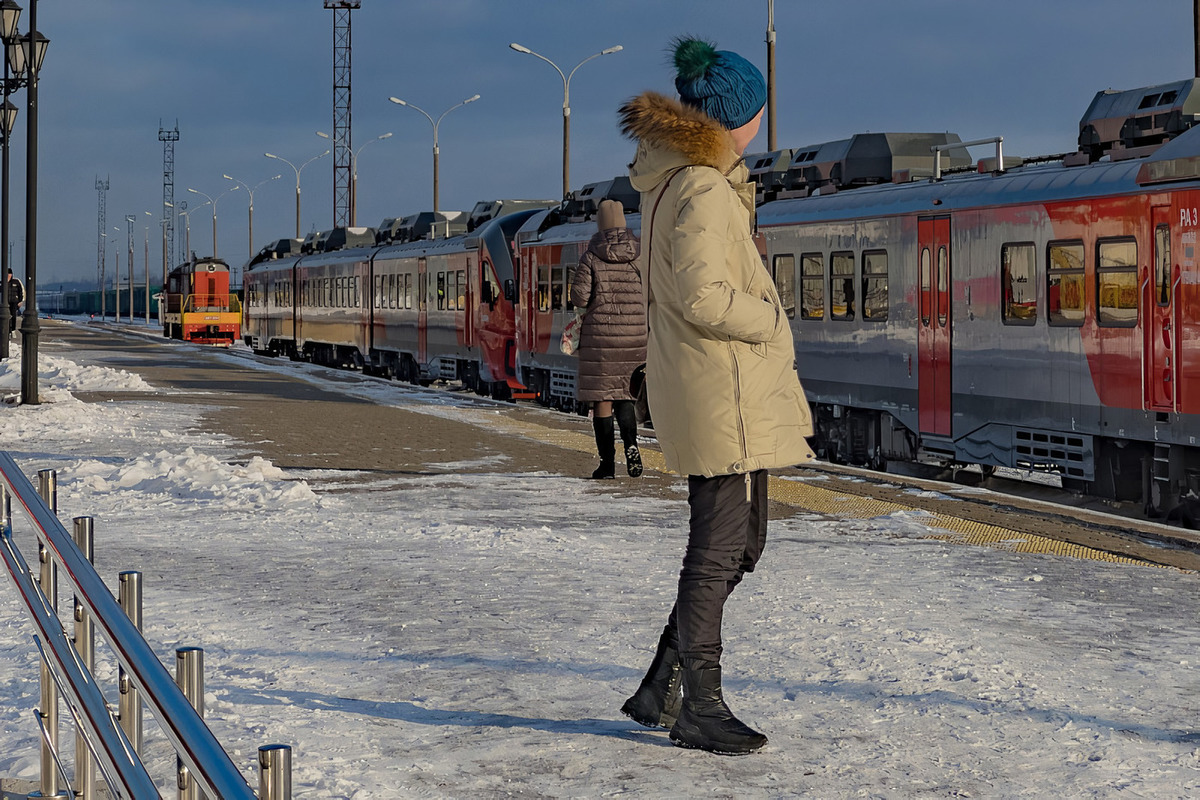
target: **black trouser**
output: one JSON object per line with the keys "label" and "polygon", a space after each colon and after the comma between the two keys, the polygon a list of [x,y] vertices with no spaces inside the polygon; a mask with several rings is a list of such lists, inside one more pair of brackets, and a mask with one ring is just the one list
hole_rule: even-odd
{"label": "black trouser", "polygon": [[18,317],[17,310],[19,305],[10,304],[10,332],[16,329]]}
{"label": "black trouser", "polygon": [[712,478],[689,476],[690,531],[680,576],[677,602],[670,615],[668,628],[677,631],[680,660],[685,667],[719,664],[722,651],[721,630],[724,603],[746,573],[753,571],[765,547],[768,516],[768,471],[764,469],[752,473],[716,476]]}

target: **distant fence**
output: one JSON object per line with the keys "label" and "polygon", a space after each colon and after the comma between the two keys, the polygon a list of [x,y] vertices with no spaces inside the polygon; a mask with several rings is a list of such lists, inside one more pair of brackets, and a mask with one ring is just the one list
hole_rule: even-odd
{"label": "distant fence", "polygon": [[[47,470],[38,473],[40,488],[36,491],[9,454],[0,450],[0,552],[37,630],[35,641],[43,659],[40,708],[32,710],[42,732],[41,797],[95,797],[93,761],[113,797],[140,800],[161,797],[139,757],[142,702],[127,696],[142,697],[177,753],[179,797],[219,800],[290,800],[290,748],[278,744],[259,748],[260,795],[255,794],[202,719],[203,698],[202,651],[185,647],[177,651],[177,675],[174,681],[142,636],[134,620],[140,621],[140,590],[127,596],[125,578],[139,573],[122,573],[122,601],[137,595],[135,619],[109,591],[90,562],[92,518],[76,517],[74,539],[58,520],[54,472]],[[90,671],[92,628],[99,632],[120,664],[121,717],[115,717]],[[36,577],[13,540],[12,499],[22,507],[37,533],[40,571]],[[58,754],[59,694],[77,728],[74,788]],[[73,646],[58,616],[57,577],[60,570],[75,596],[75,640]],[[69,791],[60,791],[60,777]]]}

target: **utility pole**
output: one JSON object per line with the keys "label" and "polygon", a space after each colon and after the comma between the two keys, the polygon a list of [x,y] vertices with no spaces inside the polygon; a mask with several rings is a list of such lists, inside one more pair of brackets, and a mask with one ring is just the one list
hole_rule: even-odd
{"label": "utility pole", "polygon": [[180,137],[178,121],[172,130],[163,129],[161,121],[158,136],[159,141],[163,142],[163,200],[164,240],[165,244],[162,281],[165,288],[168,268],[167,260],[174,247],[174,146]]}
{"label": "utility pole", "polygon": [[[776,128],[775,81],[775,47],[776,35],[774,23],[774,0],[768,0],[768,24],[766,33],[767,55],[767,151],[772,152],[777,149]],[[1200,5],[1200,0],[1195,1]]]}
{"label": "utility pole", "polygon": [[344,227],[351,224],[352,170],[353,164],[351,98],[352,69],[351,16],[353,10],[360,8],[360,0],[324,0],[324,8],[333,10],[333,145],[334,227]]}

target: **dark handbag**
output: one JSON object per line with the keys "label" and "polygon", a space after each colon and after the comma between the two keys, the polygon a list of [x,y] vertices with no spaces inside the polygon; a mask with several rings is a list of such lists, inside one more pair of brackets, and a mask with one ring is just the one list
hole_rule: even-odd
{"label": "dark handbag", "polygon": [[630,393],[634,400],[635,416],[640,425],[653,428],[648,402],[646,386],[646,364],[641,364],[631,373],[630,382]]}

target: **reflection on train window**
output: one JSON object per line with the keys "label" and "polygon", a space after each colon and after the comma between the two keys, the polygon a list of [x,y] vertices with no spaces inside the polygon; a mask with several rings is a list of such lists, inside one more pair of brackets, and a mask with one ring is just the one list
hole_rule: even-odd
{"label": "reflection on train window", "polygon": [[889,304],[888,287],[888,261],[886,251],[863,252],[862,261],[863,310],[863,319],[878,322],[887,321]]}
{"label": "reflection on train window", "polygon": [[922,324],[928,326],[931,318],[930,290],[931,286],[931,260],[930,251],[927,247],[921,249],[920,262],[920,312]]}
{"label": "reflection on train window", "polygon": [[1049,324],[1055,326],[1082,326],[1085,312],[1084,269],[1085,248],[1082,242],[1058,242],[1049,244],[1047,252],[1047,303]]}
{"label": "reflection on train window", "polygon": [[1102,240],[1097,243],[1097,313],[1099,323],[1104,326],[1121,327],[1134,327],[1138,320],[1137,242],[1132,239],[1116,240]]}
{"label": "reflection on train window", "polygon": [[409,273],[403,276],[403,308],[411,310],[414,306],[413,275]]}
{"label": "reflection on train window", "polygon": [[823,255],[819,253],[801,254],[801,318],[806,319],[819,320],[824,319],[825,311],[824,282],[824,262]]}
{"label": "reflection on train window", "polygon": [[542,263],[537,265],[538,277],[537,306],[539,311],[548,311],[550,308],[550,277],[551,265]]}
{"label": "reflection on train window", "polygon": [[553,280],[551,292],[551,308],[556,309],[564,308],[565,298],[566,293],[565,289],[567,282],[567,266],[565,262],[564,264],[555,266],[553,270]]}
{"label": "reflection on train window", "polygon": [[459,310],[466,310],[466,304],[465,296],[466,288],[466,274],[465,270],[457,270],[457,286],[456,297],[457,303],[456,308]]}
{"label": "reflection on train window", "polygon": [[949,300],[949,278],[948,249],[943,245],[938,247],[937,258],[937,316],[939,325],[945,326],[948,320]]}
{"label": "reflection on train window", "polygon": [[436,308],[439,310],[445,310],[446,286],[446,272],[437,272],[437,301]]}
{"label": "reflection on train window", "polygon": [[854,254],[850,252],[835,252],[830,255],[831,270],[830,279],[830,309],[831,319],[853,320],[855,316],[854,275]]}
{"label": "reflection on train window", "polygon": [[775,255],[774,260],[774,280],[783,307],[788,318],[794,318],[796,312],[795,289],[795,259],[792,254],[786,255]]}
{"label": "reflection on train window", "polygon": [[1164,307],[1169,306],[1171,302],[1171,263],[1169,227],[1165,224],[1156,226],[1155,233],[1155,284],[1154,295],[1158,305]]}
{"label": "reflection on train window", "polygon": [[1034,243],[1004,244],[1001,249],[1000,281],[1001,285],[1001,317],[1005,325],[1035,325],[1037,316],[1036,250]]}
{"label": "reflection on train window", "polygon": [[418,275],[418,280],[416,288],[417,308],[418,311],[426,311],[428,307],[428,298],[426,293],[428,285],[428,272],[420,272]]}

